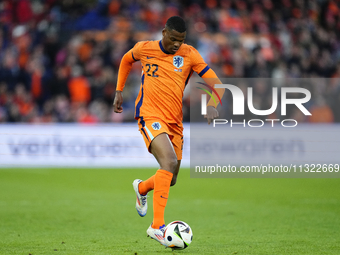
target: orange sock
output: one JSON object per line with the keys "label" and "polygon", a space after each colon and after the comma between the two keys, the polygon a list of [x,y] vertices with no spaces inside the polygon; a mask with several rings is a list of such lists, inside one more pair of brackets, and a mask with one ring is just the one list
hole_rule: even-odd
{"label": "orange sock", "polygon": [[164,170],[160,169],[155,173],[154,184],[153,206],[153,212],[154,214],[152,228],[156,228],[157,229],[161,226],[165,224],[164,219],[164,212],[168,198],[170,186],[173,175],[171,172]]}
{"label": "orange sock", "polygon": [[154,183],[155,175],[152,176],[148,179],[140,183],[138,187],[139,188],[139,192],[141,195],[145,195],[150,191],[154,189]]}

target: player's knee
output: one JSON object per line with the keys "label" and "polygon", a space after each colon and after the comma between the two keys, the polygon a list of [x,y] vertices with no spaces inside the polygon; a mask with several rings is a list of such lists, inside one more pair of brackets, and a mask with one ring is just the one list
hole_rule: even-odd
{"label": "player's knee", "polygon": [[177,163],[177,159],[176,157],[172,157],[169,161],[169,168],[170,168],[172,173],[175,173],[177,167],[178,161]]}
{"label": "player's knee", "polygon": [[166,161],[164,161],[161,165],[162,168],[172,173],[175,173],[177,166],[177,158],[175,157],[168,157]]}
{"label": "player's knee", "polygon": [[174,186],[176,184],[177,180],[177,176],[174,175],[171,182],[170,186]]}

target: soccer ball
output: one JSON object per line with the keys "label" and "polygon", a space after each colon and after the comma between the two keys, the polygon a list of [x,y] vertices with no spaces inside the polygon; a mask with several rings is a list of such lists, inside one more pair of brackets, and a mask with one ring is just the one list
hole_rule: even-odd
{"label": "soccer ball", "polygon": [[188,224],[182,221],[173,221],[167,225],[165,230],[164,237],[165,243],[166,245],[174,250],[179,250],[187,248],[192,241],[193,235],[191,228]]}

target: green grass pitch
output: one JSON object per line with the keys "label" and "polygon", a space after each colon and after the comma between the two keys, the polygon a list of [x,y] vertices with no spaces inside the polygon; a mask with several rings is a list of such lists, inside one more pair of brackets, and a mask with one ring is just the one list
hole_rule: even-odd
{"label": "green grass pitch", "polygon": [[183,220],[192,227],[194,236],[192,244],[184,251],[172,251],[161,246],[157,242],[146,237],[146,230],[152,220],[152,199],[149,199],[149,213],[142,219],[135,210],[135,196],[131,183],[136,178],[144,179],[155,173],[155,169],[69,169],[0,169],[0,254],[8,255],[15,254],[33,255],[40,254],[143,254],[147,255],[158,254],[271,254],[340,254],[340,179],[191,179],[188,168],[181,170],[177,185],[171,188],[165,218],[167,223],[174,220]]}

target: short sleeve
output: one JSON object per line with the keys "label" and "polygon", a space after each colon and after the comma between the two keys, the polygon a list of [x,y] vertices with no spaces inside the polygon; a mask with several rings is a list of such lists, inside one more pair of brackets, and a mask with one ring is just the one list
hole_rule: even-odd
{"label": "short sleeve", "polygon": [[203,76],[210,68],[205,62],[202,57],[197,50],[192,47],[191,48],[190,57],[192,65],[192,69],[200,76]]}

